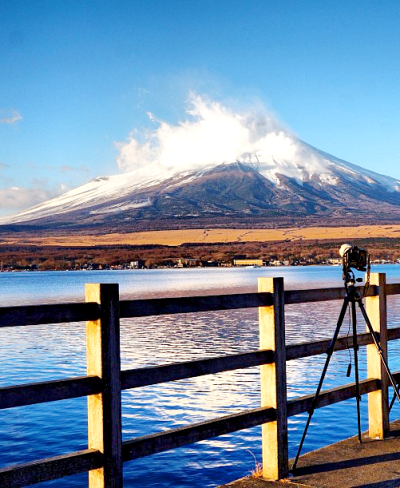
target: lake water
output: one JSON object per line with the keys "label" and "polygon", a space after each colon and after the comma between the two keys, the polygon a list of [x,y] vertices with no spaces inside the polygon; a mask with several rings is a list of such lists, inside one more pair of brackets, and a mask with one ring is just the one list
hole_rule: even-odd
{"label": "lake water", "polygon": [[[0,306],[78,301],[84,301],[84,284],[90,282],[119,283],[121,299],[157,296],[167,296],[256,291],[258,276],[284,276],[286,289],[329,287],[343,287],[340,267],[316,267],[298,268],[234,268],[69,272],[0,273]],[[127,319],[121,320],[121,349],[123,369],[203,358],[258,349],[258,311],[254,309]],[[259,367],[168,383],[123,392],[123,440],[235,413],[260,406]],[[261,428],[257,427],[130,462],[124,464],[124,485],[128,487],[214,487],[249,474],[261,459]],[[0,350],[1,386],[85,375],[85,323],[74,323],[0,329]],[[82,398],[0,411],[0,467],[67,453],[87,448],[86,399]],[[286,306],[286,343],[294,343],[332,337],[342,302],[335,302]],[[356,403],[352,400],[315,411],[302,453],[356,434],[357,430]],[[326,355],[309,358],[287,362],[288,398],[315,392]],[[349,382],[345,374],[349,360],[349,351],[333,354],[324,385],[324,389]],[[289,455],[294,457],[305,424],[306,414],[302,414],[289,420]],[[87,482],[87,473],[44,483],[36,486],[85,487]],[[400,298],[388,297],[389,323],[391,327],[400,325]],[[400,282],[400,266],[388,265],[373,268],[373,272],[386,272],[388,282]],[[393,371],[400,369],[399,346],[395,340],[390,346],[390,366]],[[361,402],[363,430],[367,429],[367,402],[365,396]],[[360,348],[360,377],[365,378],[365,348]],[[391,420],[400,417],[400,408],[396,403],[391,414]],[[347,335],[349,328],[349,321],[346,317],[340,334]],[[363,332],[364,324],[360,317],[359,328]]]}

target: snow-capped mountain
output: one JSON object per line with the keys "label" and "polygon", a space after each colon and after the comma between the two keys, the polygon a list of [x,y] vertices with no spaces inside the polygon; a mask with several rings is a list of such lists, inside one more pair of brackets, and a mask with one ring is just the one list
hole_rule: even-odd
{"label": "snow-capped mountain", "polygon": [[117,226],[122,229],[157,228],[204,225],[250,225],[256,223],[283,224],[322,219],[337,224],[355,222],[393,221],[400,219],[400,181],[359,167],[321,151],[297,139],[292,146],[288,145],[284,154],[266,156],[258,155],[242,157],[234,162],[226,162],[188,171],[139,177],[138,171],[106,177],[99,177],[60,196],[12,216],[0,219],[0,225],[18,224],[48,226],[79,226],[96,225]]}

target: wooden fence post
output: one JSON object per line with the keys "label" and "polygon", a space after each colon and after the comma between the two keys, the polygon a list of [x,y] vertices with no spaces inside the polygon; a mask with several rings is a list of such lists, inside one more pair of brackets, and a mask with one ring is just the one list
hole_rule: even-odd
{"label": "wooden fence post", "polygon": [[122,488],[122,441],[121,408],[120,355],[119,304],[118,284],[86,284],[86,302],[96,302],[100,304],[100,319],[87,322],[87,375],[96,375],[102,378],[103,389],[102,393],[88,396],[88,449],[95,449],[103,452],[103,468],[89,471],[89,488]]}
{"label": "wooden fence post", "polygon": [[[367,370],[368,378],[376,378],[381,380],[382,389],[368,394],[369,435],[372,438],[378,438],[383,439],[389,435],[388,383],[388,378],[375,344],[367,345]],[[385,358],[387,361],[387,324],[386,285],[386,275],[383,273],[371,273],[370,284],[379,286],[378,296],[366,297],[366,311],[371,323],[372,327],[379,335],[380,343]]]}
{"label": "wooden fence post", "polygon": [[275,351],[275,362],[261,366],[261,403],[263,407],[272,407],[276,409],[276,420],[262,425],[262,451],[263,477],[274,481],[288,476],[288,449],[287,414],[286,367],[285,325],[284,314],[284,287],[283,278],[258,278],[258,292],[269,292],[273,294],[273,306],[259,307],[260,348]]}

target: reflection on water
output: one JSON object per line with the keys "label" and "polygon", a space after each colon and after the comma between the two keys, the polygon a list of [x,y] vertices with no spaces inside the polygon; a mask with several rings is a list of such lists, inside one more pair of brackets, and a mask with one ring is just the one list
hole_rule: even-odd
{"label": "reflection on water", "polygon": [[[123,369],[191,360],[258,349],[258,320],[257,309],[240,310],[121,320],[121,349]],[[259,367],[123,391],[123,436],[124,440],[258,407],[260,403]],[[254,467],[254,458],[261,460],[261,429],[256,427],[124,464],[124,486],[157,487],[213,487],[248,474]],[[85,323],[68,324],[0,329],[0,339],[3,346],[0,351],[1,386],[85,375]],[[84,398],[0,411],[1,466],[24,462],[87,448],[86,402]],[[332,337],[341,306],[341,302],[314,303],[286,306],[286,341],[290,344]],[[356,401],[348,401],[315,411],[303,451],[314,449],[357,433]],[[288,398],[315,392],[325,355],[287,362]],[[231,277],[232,291],[256,289],[255,280],[264,270],[254,269],[230,274],[213,274],[208,270],[195,270],[197,293],[209,288],[221,289],[221,278]],[[333,355],[323,388],[329,388],[349,381],[345,374],[349,360],[349,351],[343,351]],[[185,278],[187,288],[194,274],[163,270],[164,274],[154,274],[159,288],[182,295]],[[302,270],[288,270],[287,288],[330,286],[317,280],[317,274],[314,267],[309,274]],[[294,457],[304,426],[306,414],[289,419],[289,455]],[[83,474],[46,483],[41,486],[74,487],[85,486],[87,475]],[[400,300],[396,297],[388,297],[390,326],[399,326]],[[125,280],[134,273],[122,273],[120,285],[123,296],[137,296],[139,291]],[[393,370],[400,369],[397,342],[390,345],[390,364]],[[50,274],[50,284],[43,278],[41,290],[65,288],[67,283],[58,283],[54,276]],[[87,281],[105,281],[106,274],[81,273]],[[141,281],[142,293],[150,295],[154,294],[155,284]],[[360,376],[365,379],[365,348],[360,348]],[[362,427],[366,430],[366,397],[362,402]],[[75,287],[72,292],[66,291],[57,298],[76,299]],[[340,335],[349,334],[349,321],[346,316]],[[329,284],[334,277],[332,270],[340,274],[337,268],[331,268],[326,271]],[[21,301],[25,297],[13,296],[8,288],[7,300]],[[392,418],[400,417],[400,407],[395,405]],[[27,280],[33,276],[36,288],[40,273],[31,273]],[[25,298],[25,303],[36,295],[31,289]],[[45,295],[45,301],[54,301],[54,295]],[[359,331],[364,331],[363,321],[359,317]],[[237,276],[242,276],[243,286],[237,284]],[[22,288],[31,286],[24,283],[16,276]],[[83,286],[79,275],[77,288]],[[112,275],[110,281],[116,281],[117,274]],[[172,285],[177,276],[182,280]],[[59,274],[68,277],[76,273]]]}

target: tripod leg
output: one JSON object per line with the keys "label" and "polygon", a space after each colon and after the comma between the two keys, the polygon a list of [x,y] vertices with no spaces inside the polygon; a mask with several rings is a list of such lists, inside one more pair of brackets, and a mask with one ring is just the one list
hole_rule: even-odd
{"label": "tripod leg", "polygon": [[357,412],[358,430],[358,439],[360,443],[362,442],[361,433],[361,423],[360,404],[361,398],[360,394],[359,377],[358,355],[357,332],[357,327],[356,312],[355,303],[352,299],[351,305],[351,309],[353,332],[353,341],[354,359],[355,369],[356,391]]}
{"label": "tripod leg", "polygon": [[313,414],[317,403],[319,394],[322,387],[323,383],[329,364],[331,357],[333,353],[343,320],[344,319],[349,301],[348,295],[346,294],[339,317],[335,331],[329,347],[326,353],[327,357],[325,363],[319,382],[316,392],[311,403],[310,409],[308,411],[309,415],[306,424],[299,447],[292,468],[293,472],[296,468],[297,464],[311,420]]}
{"label": "tripod leg", "polygon": [[[389,406],[389,412],[390,412],[393,406],[396,399],[396,393],[394,392],[392,399]],[[400,385],[396,387],[397,389],[398,392],[400,388]]]}
{"label": "tripod leg", "polygon": [[374,343],[380,356],[381,361],[388,376],[389,380],[391,384],[394,389],[394,393],[400,404],[400,396],[399,391],[393,376],[390,371],[388,364],[385,358],[377,336],[371,324],[361,299],[357,300],[365,321]]}

